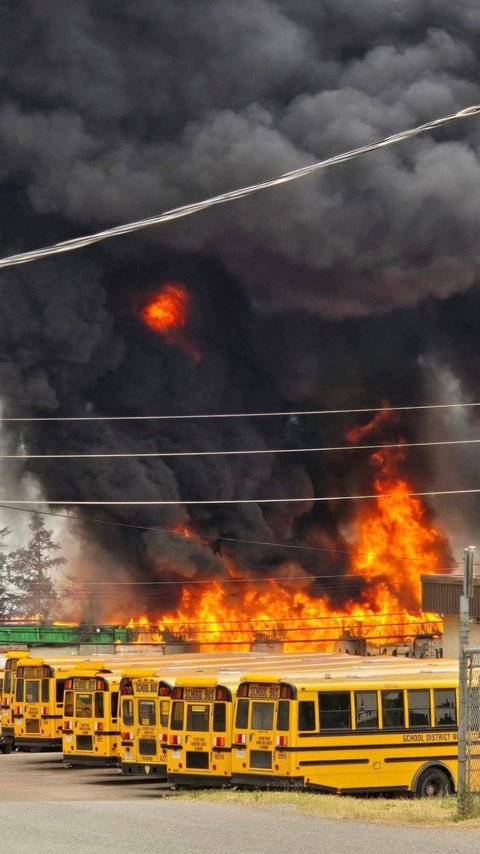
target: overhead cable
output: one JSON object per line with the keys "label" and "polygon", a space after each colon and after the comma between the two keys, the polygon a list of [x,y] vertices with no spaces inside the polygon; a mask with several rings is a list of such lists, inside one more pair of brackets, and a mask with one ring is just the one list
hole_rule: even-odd
{"label": "overhead cable", "polygon": [[[10,499],[0,498],[1,504],[7,507],[11,505],[33,506],[43,503],[53,506],[172,506],[217,505],[264,504],[279,504],[313,502],[325,502],[359,500],[385,500],[398,497],[398,493],[392,493],[380,494],[369,494],[324,496],[313,496],[273,498],[215,499],[191,499],[115,500],[64,500],[45,498],[41,500],[25,499]],[[431,497],[480,494],[480,487],[470,489],[438,490],[415,492],[401,492],[400,497]]]}
{"label": "overhead cable", "polygon": [[468,402],[456,403],[429,404],[394,406],[368,407],[339,409],[303,410],[289,410],[272,412],[214,413],[176,414],[162,415],[78,416],[1,417],[0,422],[18,423],[43,422],[82,422],[149,421],[166,421],[208,419],[292,417],[357,414],[367,414],[383,412],[393,412],[452,409],[480,407],[480,402]]}
{"label": "overhead cable", "polygon": [[[322,547],[303,544],[284,543],[227,536],[219,534],[203,534],[195,531],[192,535],[193,540],[205,540],[204,545],[227,542],[294,550],[300,550],[324,553],[350,555],[353,549],[345,549]],[[0,507],[7,510],[48,516],[86,523],[105,525],[123,528],[131,528],[143,531],[164,533],[179,537],[184,536],[181,531],[154,526],[143,525],[79,516],[69,513],[59,513],[33,508],[4,505],[0,503]],[[417,556],[393,555],[383,553],[374,555],[379,559],[392,559],[403,562],[413,562],[425,560]],[[456,568],[457,563],[454,567],[447,567],[437,568],[437,572],[449,572]],[[355,549],[355,555],[371,557],[371,552],[360,552]],[[157,582],[160,583],[200,583],[194,580],[187,582]]]}
{"label": "overhead cable", "polygon": [[249,196],[257,192],[302,178],[322,169],[350,161],[364,155],[390,146],[409,139],[457,120],[478,115],[480,111],[480,105],[474,105],[451,114],[425,123],[416,127],[399,132],[377,141],[285,173],[279,176],[231,191],[223,193],[195,203],[185,205],[168,210],[161,214],[110,228],[88,235],[60,242],[50,246],[9,256],[0,260],[0,268],[27,263],[46,257],[76,250],[116,236],[123,235],[194,214],[215,206]]}
{"label": "overhead cable", "polygon": [[480,439],[458,439],[450,440],[351,445],[291,448],[257,449],[190,451],[131,452],[91,453],[15,454],[0,454],[0,459],[18,460],[39,459],[88,459],[159,458],[256,455],[268,455],[354,451],[448,446],[480,444]]}

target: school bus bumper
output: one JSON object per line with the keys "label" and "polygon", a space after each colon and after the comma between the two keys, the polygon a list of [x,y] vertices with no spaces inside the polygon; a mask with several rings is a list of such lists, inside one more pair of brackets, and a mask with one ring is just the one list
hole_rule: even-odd
{"label": "school bus bumper", "polygon": [[167,779],[167,768],[166,764],[148,764],[137,762],[121,762],[121,770],[122,774],[130,776],[140,776],[145,777],[149,776],[165,780]]}

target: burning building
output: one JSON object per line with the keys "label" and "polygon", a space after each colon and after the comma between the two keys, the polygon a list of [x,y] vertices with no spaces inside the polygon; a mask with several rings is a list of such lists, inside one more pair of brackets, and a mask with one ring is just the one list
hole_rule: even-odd
{"label": "burning building", "polygon": [[[467,446],[352,450],[359,445],[403,444],[475,436],[476,416],[413,411],[374,417],[372,413],[230,418],[192,418],[199,415],[358,409],[474,400],[478,373],[477,229],[480,194],[477,121],[471,121],[282,188],[152,231],[1,273],[0,393],[4,417],[108,417],[112,420],[2,422],[4,448],[27,455],[136,453],[134,457],[16,460],[2,466],[3,498],[19,497],[32,487],[47,501],[180,501],[178,505],[71,507],[69,530],[82,545],[75,569],[74,611],[85,620],[146,620],[202,644],[249,644],[253,638],[282,639],[287,645],[330,644],[344,631],[385,641],[439,627],[435,617],[420,612],[420,574],[450,570],[478,512],[474,499],[423,500],[410,493],[477,485],[478,459]],[[89,0],[74,10],[61,3],[10,12],[5,28],[9,74],[0,116],[2,250],[6,254],[161,210],[276,174],[478,101],[475,4],[409,3],[400,9],[371,0],[361,7],[325,0],[317,5],[259,1],[189,4],[180,14],[171,6],[132,5],[121,10]],[[372,495],[368,500],[313,502],[313,497]],[[300,450],[347,444],[350,451],[310,452]],[[148,456],[177,452],[212,452],[203,456]],[[253,456],[216,451],[265,451]],[[195,500],[226,501],[222,504],[194,505]],[[256,499],[285,499],[271,505]]]}

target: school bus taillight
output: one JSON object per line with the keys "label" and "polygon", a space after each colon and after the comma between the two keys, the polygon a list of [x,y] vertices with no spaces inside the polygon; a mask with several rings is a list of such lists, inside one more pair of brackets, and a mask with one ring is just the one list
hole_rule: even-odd
{"label": "school bus taillight", "polygon": [[42,716],[47,716],[49,711],[48,707],[46,706],[42,706],[41,708],[41,712]]}
{"label": "school bus taillight", "polygon": [[287,736],[277,736],[276,741],[276,745],[280,747],[286,747],[288,742]]}
{"label": "school bus taillight", "polygon": [[225,738],[223,737],[214,737],[213,741],[213,745],[214,747],[219,748],[225,747]]}
{"label": "school bus taillight", "polygon": [[15,710],[15,714],[18,715],[22,715],[23,713],[23,706],[17,706]]}
{"label": "school bus taillight", "polygon": [[160,737],[160,740],[163,744],[164,743],[168,742],[168,733],[162,733]]}
{"label": "school bus taillight", "polygon": [[100,732],[104,730],[104,726],[103,722],[99,721],[96,721],[95,724],[95,731]]}
{"label": "school bus taillight", "polygon": [[177,735],[171,735],[170,743],[176,746],[181,745],[181,736]]}
{"label": "school bus taillight", "polygon": [[64,731],[68,731],[72,730],[72,721],[68,720],[64,720],[64,722],[63,727]]}
{"label": "school bus taillight", "polygon": [[134,739],[134,733],[130,732],[122,732],[121,735],[122,741],[133,741]]}
{"label": "school bus taillight", "polygon": [[65,681],[65,687],[64,685],[65,690],[71,690],[73,687],[73,680],[70,678]]}
{"label": "school bus taillight", "polygon": [[235,743],[238,744],[242,744],[242,745],[246,744],[246,734],[242,733],[237,733],[235,737]]}
{"label": "school bus taillight", "polygon": [[171,688],[167,686],[160,686],[158,690],[158,695],[161,696],[170,696],[171,694]]}

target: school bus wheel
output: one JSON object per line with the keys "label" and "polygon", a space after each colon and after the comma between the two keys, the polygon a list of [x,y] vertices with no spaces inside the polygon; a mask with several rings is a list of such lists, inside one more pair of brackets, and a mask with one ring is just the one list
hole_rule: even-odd
{"label": "school bus wheel", "polygon": [[438,766],[430,766],[420,773],[416,782],[414,789],[416,797],[439,798],[452,794],[452,785],[451,780],[445,770]]}

